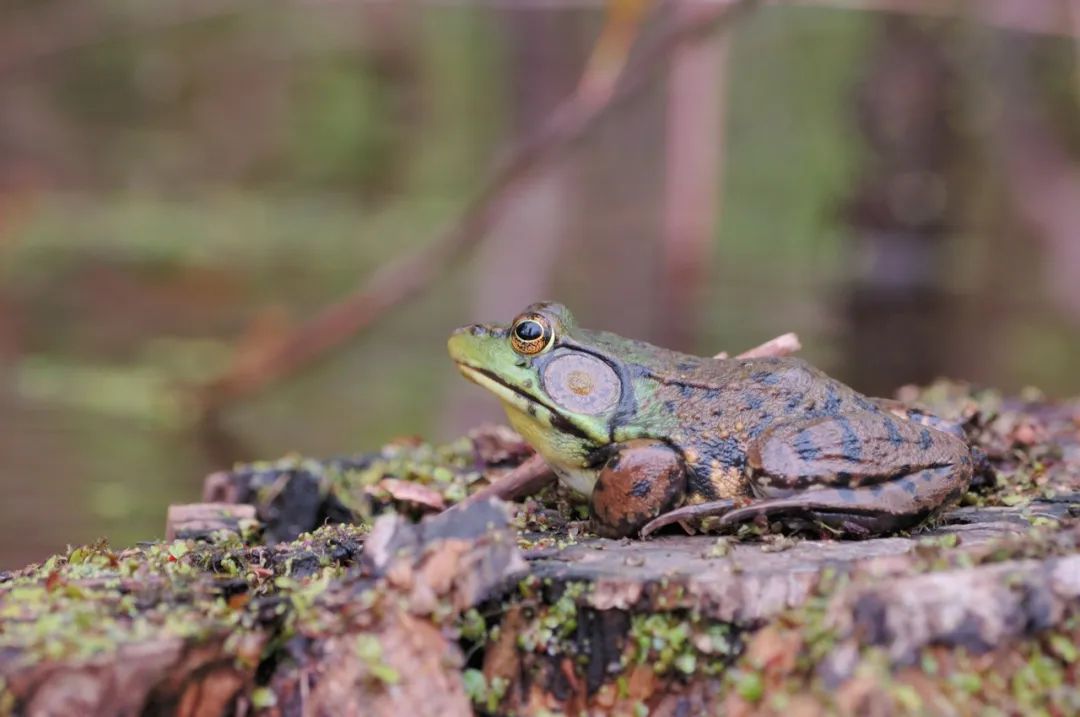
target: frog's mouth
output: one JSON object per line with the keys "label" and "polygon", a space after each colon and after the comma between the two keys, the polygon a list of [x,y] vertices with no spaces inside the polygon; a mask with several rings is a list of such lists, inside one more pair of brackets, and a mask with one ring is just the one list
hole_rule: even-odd
{"label": "frog's mouth", "polygon": [[501,399],[511,404],[516,408],[535,415],[536,407],[541,407],[546,411],[553,414],[557,413],[554,409],[533,396],[506,382],[493,372],[483,368],[473,366],[457,360],[456,364],[460,372],[469,380],[493,392]]}
{"label": "frog's mouth", "polygon": [[460,372],[469,380],[489,390],[505,403],[539,421],[542,417],[556,430],[571,434],[581,439],[592,442],[593,438],[553,407],[535,397],[504,381],[496,374],[486,369],[473,366],[460,361],[455,361]]}

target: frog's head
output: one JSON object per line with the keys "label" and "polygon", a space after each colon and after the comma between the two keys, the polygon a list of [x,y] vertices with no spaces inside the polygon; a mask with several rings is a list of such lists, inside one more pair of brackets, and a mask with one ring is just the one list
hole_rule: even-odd
{"label": "frog's head", "polygon": [[630,374],[614,352],[597,342],[595,333],[578,329],[571,314],[564,306],[554,303],[538,303],[530,306],[507,325],[474,325],[457,329],[450,338],[448,345],[450,355],[467,378],[493,392],[501,401],[514,428],[555,467],[584,468],[597,450],[610,443],[615,420],[633,401]]}

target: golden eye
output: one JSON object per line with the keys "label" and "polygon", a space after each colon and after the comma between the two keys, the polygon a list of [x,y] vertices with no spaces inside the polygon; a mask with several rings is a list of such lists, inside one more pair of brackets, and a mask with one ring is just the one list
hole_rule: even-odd
{"label": "golden eye", "polygon": [[546,320],[539,317],[528,317],[518,320],[513,326],[510,339],[513,349],[517,352],[524,355],[534,355],[542,352],[552,343],[553,337],[551,329]]}

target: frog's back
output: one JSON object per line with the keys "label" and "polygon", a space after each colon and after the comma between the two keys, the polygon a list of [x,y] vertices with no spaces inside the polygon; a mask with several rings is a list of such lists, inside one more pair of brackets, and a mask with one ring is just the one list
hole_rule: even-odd
{"label": "frog's back", "polygon": [[862,411],[879,412],[879,408],[867,398],[798,357],[749,359],[700,359],[680,362],[672,371],[656,375],[666,408],[674,414],[672,441],[682,449],[690,470],[690,493],[706,500],[744,495],[746,491],[744,476],[749,446],[769,429],[784,423]]}

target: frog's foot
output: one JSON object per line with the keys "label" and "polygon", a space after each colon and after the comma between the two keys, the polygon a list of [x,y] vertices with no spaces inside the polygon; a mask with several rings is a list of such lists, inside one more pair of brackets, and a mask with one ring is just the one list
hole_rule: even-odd
{"label": "frog's foot", "polygon": [[966,481],[957,479],[955,466],[948,465],[926,468],[888,481],[857,487],[834,487],[808,490],[787,497],[762,500],[745,507],[726,512],[718,521],[717,528],[729,527],[763,516],[766,520],[805,525],[809,523],[823,524],[831,529],[853,537],[864,537],[909,528],[921,522],[942,507],[958,499],[966,489]]}
{"label": "frog's foot", "polygon": [[590,501],[597,532],[606,537],[623,537],[633,534],[645,524],[679,503],[683,497],[686,485],[686,469],[680,454],[663,442],[650,440],[635,440],[617,445],[599,473]]}
{"label": "frog's foot", "polygon": [[684,506],[665,513],[645,524],[640,533],[642,537],[647,537],[658,529],[674,523],[679,523],[687,530],[686,523],[690,521],[695,522],[707,517],[721,516],[735,509],[738,503],[730,499],[719,500]]}

